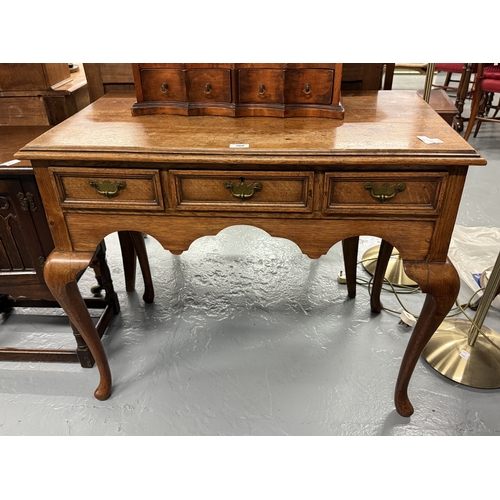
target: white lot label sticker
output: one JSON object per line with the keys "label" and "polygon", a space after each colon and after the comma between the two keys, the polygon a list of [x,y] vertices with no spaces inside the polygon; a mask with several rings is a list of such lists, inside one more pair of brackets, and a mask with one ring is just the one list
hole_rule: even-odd
{"label": "white lot label sticker", "polygon": [[0,166],[10,166],[20,162],[20,160],[15,159],[10,161],[9,161],[1,164]]}
{"label": "white lot label sticker", "polygon": [[249,148],[249,144],[230,144],[229,147],[232,148]]}
{"label": "white lot label sticker", "polygon": [[427,144],[434,144],[443,143],[443,141],[437,138],[430,138],[426,136],[417,136],[420,140]]}
{"label": "white lot label sticker", "polygon": [[461,349],[460,356],[466,360],[468,360],[470,356],[470,353],[466,352],[468,351],[462,350]]}

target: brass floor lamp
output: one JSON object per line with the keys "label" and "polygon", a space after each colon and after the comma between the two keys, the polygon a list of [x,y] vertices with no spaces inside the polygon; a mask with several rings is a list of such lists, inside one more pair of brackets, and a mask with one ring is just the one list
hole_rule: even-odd
{"label": "brass floor lamp", "polygon": [[499,292],[500,280],[500,252],[499,254],[472,322],[462,319],[450,319],[443,322],[428,343],[423,351],[422,355],[431,366],[445,377],[458,383],[466,386],[483,389],[491,389],[500,388],[500,335],[495,331],[483,325],[484,320],[491,304]]}

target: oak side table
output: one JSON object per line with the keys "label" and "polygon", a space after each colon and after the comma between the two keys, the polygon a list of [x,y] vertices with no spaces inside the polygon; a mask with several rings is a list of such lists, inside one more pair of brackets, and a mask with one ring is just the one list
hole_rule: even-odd
{"label": "oak side table", "polygon": [[[311,259],[326,253],[335,243],[362,235],[378,236],[399,249],[408,276],[427,294],[422,311],[407,346],[395,388],[395,406],[400,415],[409,416],[414,412],[407,393],[410,377],[424,347],[450,309],[459,291],[459,278],[447,254],[469,165],[486,165],[486,161],[413,91],[377,91],[343,95],[345,120],[322,118],[293,118],[194,116],[132,116],[133,93],[111,92],[22,148],[16,158],[31,161],[56,247],[45,264],[45,278],[50,289],[83,336],[95,358],[101,376],[94,396],[103,401],[111,395],[112,383],[107,357],[75,283],[76,276],[89,262],[98,243],[110,232],[122,230],[147,232],[173,253],[182,253],[198,237],[215,234],[229,226],[239,224],[254,225],[274,236],[292,239]],[[439,143],[425,143],[419,136],[441,139]]]}

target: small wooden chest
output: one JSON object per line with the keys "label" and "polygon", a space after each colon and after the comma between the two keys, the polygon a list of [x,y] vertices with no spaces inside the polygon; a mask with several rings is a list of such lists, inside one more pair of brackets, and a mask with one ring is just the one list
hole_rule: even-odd
{"label": "small wooden chest", "polygon": [[133,65],[134,79],[137,101],[132,107],[132,115],[161,114],[196,115],[290,117],[303,116],[343,119],[344,111],[340,98],[342,71],[342,63],[293,63],[267,64],[208,63],[204,64],[142,63]]}

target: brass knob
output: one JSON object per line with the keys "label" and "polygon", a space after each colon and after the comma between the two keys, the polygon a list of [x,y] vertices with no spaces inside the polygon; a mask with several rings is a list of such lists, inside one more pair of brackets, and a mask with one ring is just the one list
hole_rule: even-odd
{"label": "brass knob", "polygon": [[166,93],[168,90],[168,84],[166,83],[162,83],[161,87],[160,89],[162,93]]}
{"label": "brass knob", "polygon": [[89,180],[89,185],[95,188],[98,193],[107,197],[110,198],[117,196],[119,190],[126,187],[126,181],[113,181],[105,180],[103,181]]}
{"label": "brass knob", "polygon": [[392,198],[399,192],[405,190],[406,186],[404,183],[397,183],[391,186],[390,187],[386,182],[378,186],[371,182],[367,182],[364,186],[366,190],[370,190],[370,194],[376,199],[381,202],[385,202],[387,200]]}
{"label": "brass knob", "polygon": [[266,90],[265,85],[261,84],[260,86],[259,84],[259,89],[258,94],[262,96],[266,93]]}
{"label": "brass knob", "polygon": [[205,85],[204,92],[209,95],[212,90],[211,84],[210,83],[206,83]]}
{"label": "brass knob", "polygon": [[304,87],[303,92],[307,95],[311,93],[311,87],[309,83],[306,83]]}

